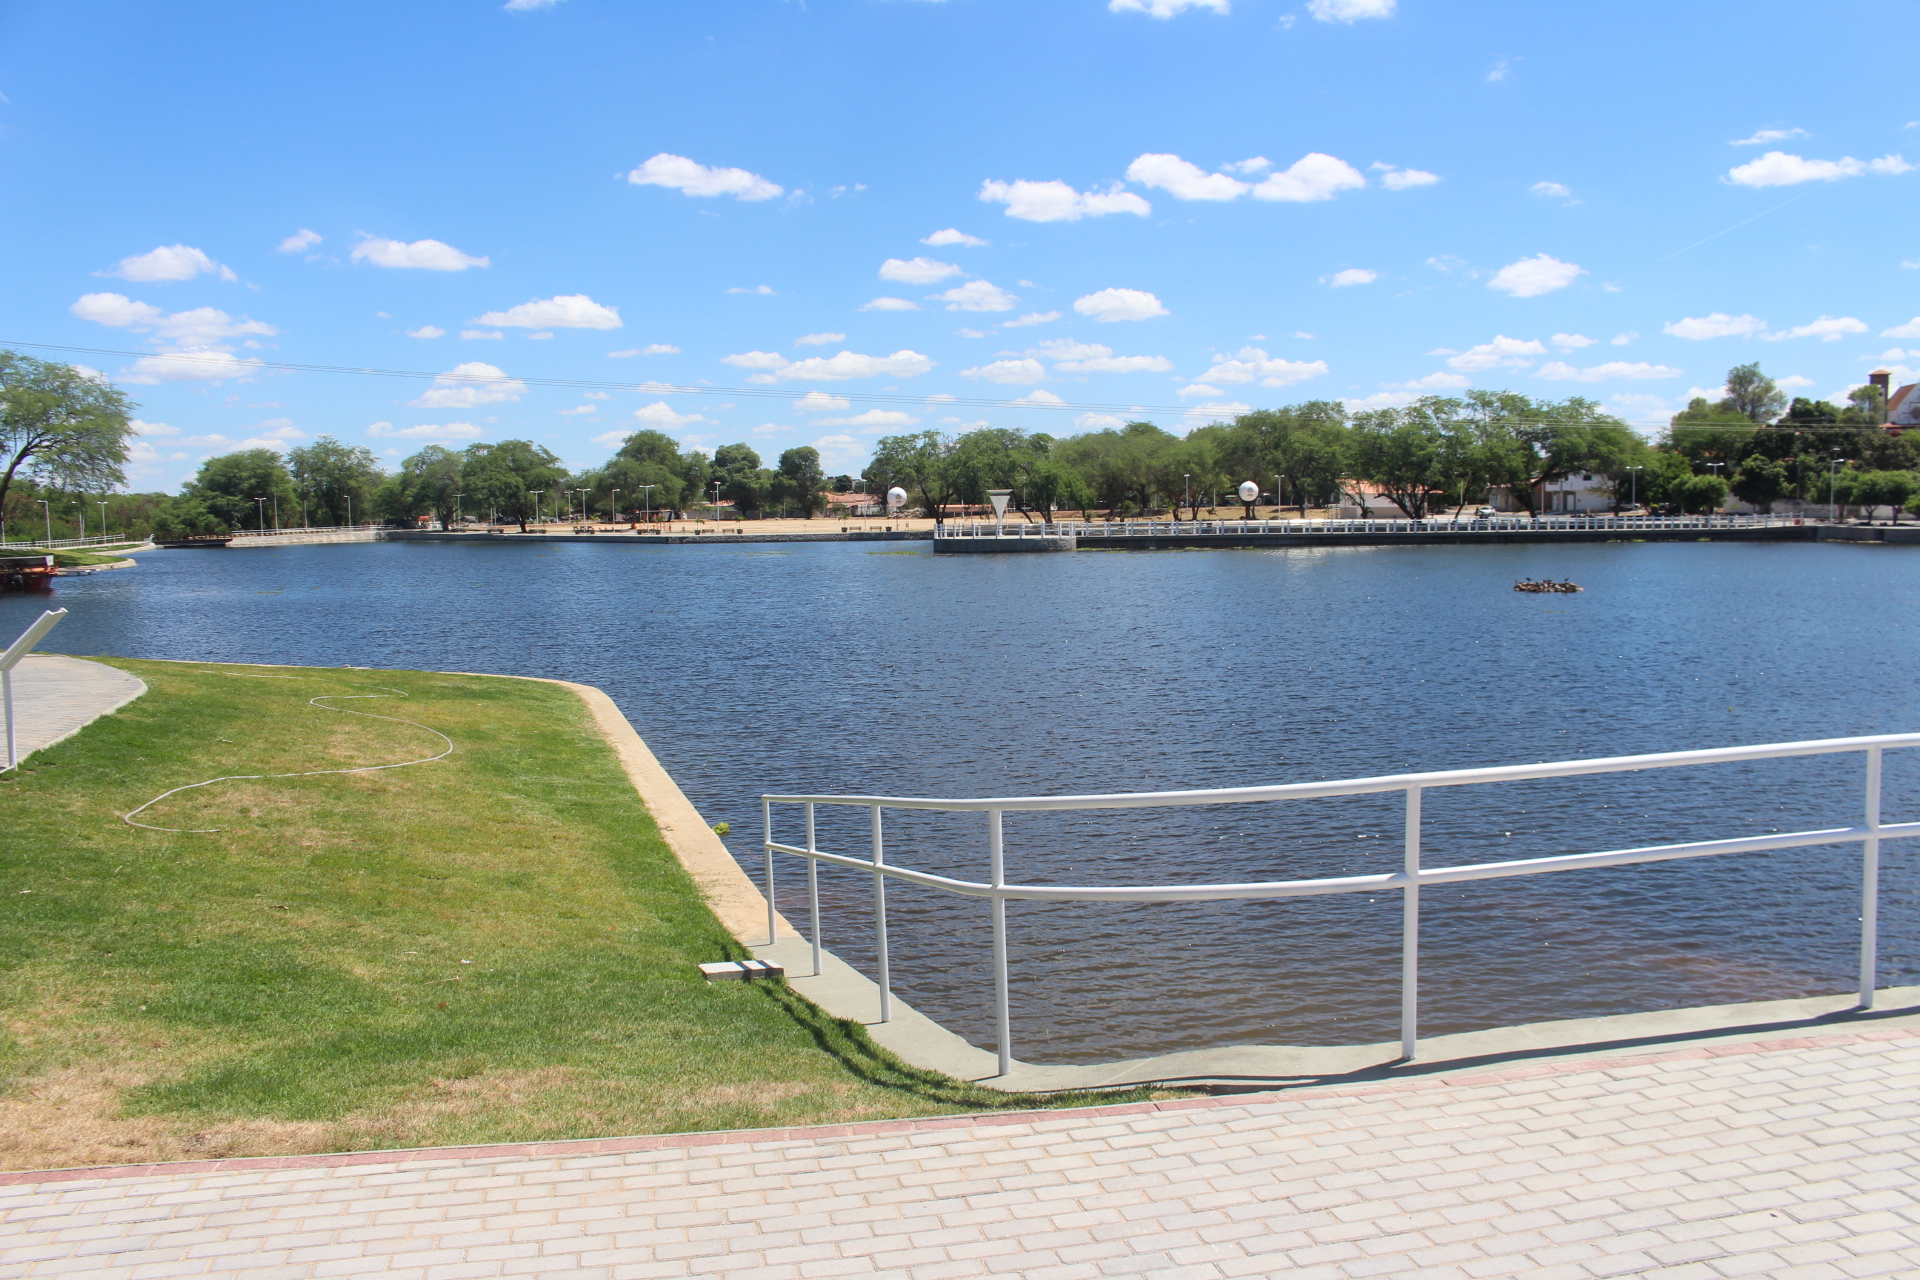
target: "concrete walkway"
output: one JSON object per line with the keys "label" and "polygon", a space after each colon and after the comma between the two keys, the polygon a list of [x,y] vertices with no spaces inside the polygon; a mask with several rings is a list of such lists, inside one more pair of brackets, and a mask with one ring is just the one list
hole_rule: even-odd
{"label": "concrete walkway", "polygon": [[1366,1277],[1711,1278],[1755,1275],[1777,1280],[1913,1275],[1920,1252],[1920,1024],[1907,1020],[1827,1037],[1684,1047],[1641,1057],[1564,1061],[1481,1075],[1087,1110],[776,1131],[0,1175],[0,1276],[403,1276],[426,1280],[543,1274],[607,1278],[706,1276],[769,1280],[859,1276],[925,1280],[992,1275],[1048,1280]]}
{"label": "concrete walkway", "polygon": [[[16,746],[22,759],[67,737],[94,720],[121,707],[146,691],[144,682],[126,672],[95,662],[55,654],[31,653],[23,658],[12,675]],[[0,742],[0,767],[6,764],[4,742]]]}

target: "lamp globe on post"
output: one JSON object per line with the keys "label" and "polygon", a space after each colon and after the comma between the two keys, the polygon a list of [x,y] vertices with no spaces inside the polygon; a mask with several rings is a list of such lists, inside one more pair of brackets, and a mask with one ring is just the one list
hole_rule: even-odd
{"label": "lamp globe on post", "polygon": [[1238,495],[1246,510],[1246,518],[1250,521],[1253,517],[1253,506],[1260,494],[1259,486],[1254,482],[1250,480],[1241,483],[1238,487]]}
{"label": "lamp globe on post", "polygon": [[889,489],[886,494],[887,513],[890,518],[903,507],[909,497],[904,489],[898,486],[894,486]]}

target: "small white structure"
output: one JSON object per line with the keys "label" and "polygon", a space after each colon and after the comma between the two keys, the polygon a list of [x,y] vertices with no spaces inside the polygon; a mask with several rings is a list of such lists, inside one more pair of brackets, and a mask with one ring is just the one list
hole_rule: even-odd
{"label": "small white structure", "polygon": [[1543,483],[1540,488],[1541,513],[1573,513],[1610,511],[1614,507],[1610,482],[1604,477],[1591,472],[1576,472],[1561,480]]}

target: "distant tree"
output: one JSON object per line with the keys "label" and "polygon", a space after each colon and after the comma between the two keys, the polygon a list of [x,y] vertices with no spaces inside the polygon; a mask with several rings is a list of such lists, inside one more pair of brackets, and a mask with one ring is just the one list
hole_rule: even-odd
{"label": "distant tree", "polygon": [[1720,406],[1739,414],[1758,425],[1770,423],[1779,416],[1787,404],[1787,398],[1773,381],[1761,372],[1756,362],[1736,366],[1729,371],[1726,382],[1727,395],[1719,402]]}
{"label": "distant tree", "polygon": [[712,479],[718,481],[720,498],[733,502],[736,513],[757,513],[764,509],[771,495],[773,475],[762,468],[759,454],[744,442],[720,446],[715,452],[712,463]]}
{"label": "distant tree", "polygon": [[1891,506],[1896,523],[1901,509],[1920,489],[1920,476],[1904,471],[1855,471],[1842,472],[1840,478],[1838,498],[1843,504],[1864,507],[1868,518],[1872,518],[1874,510],[1881,506]]}
{"label": "distant tree", "polygon": [[308,510],[320,525],[341,525],[373,514],[371,499],[385,477],[373,453],[363,446],[348,446],[329,436],[320,436],[311,445],[291,450],[286,461],[296,486],[305,496]]}
{"label": "distant tree", "polygon": [[942,509],[951,498],[952,488],[948,465],[954,446],[952,438],[933,429],[915,433],[881,438],[875,446],[871,460],[863,472],[868,491],[884,503],[887,492],[897,486],[918,499],[927,515],[937,521],[942,518]]}
{"label": "distant tree", "polygon": [[[195,477],[185,485],[169,526],[199,533],[256,527],[264,517],[270,518],[275,499],[288,510],[283,515],[298,510],[298,497],[288,470],[277,451],[261,448],[217,456],[204,461]],[[268,499],[264,506],[255,500],[261,498]]]}
{"label": "distant tree", "polygon": [[459,453],[440,445],[430,445],[402,461],[399,471],[386,479],[376,493],[376,508],[386,518],[409,520],[423,514],[438,520],[445,529],[453,526],[463,461]]}
{"label": "distant tree", "polygon": [[1789,476],[1786,466],[1777,459],[1751,454],[1740,465],[1731,484],[1731,490],[1735,497],[1764,513],[1771,513],[1773,503],[1786,496],[1789,491]]}
{"label": "distant tree", "polygon": [[818,450],[810,446],[799,446],[783,452],[779,460],[774,483],[774,497],[784,506],[797,507],[805,517],[811,518],[826,508],[826,478],[821,468]]}
{"label": "distant tree", "polygon": [[509,440],[493,444],[474,444],[463,452],[460,482],[469,508],[496,511],[508,520],[516,521],[524,533],[528,520],[538,514],[533,490],[549,492],[564,487],[569,475],[556,455],[531,441]]}
{"label": "distant tree", "polygon": [[74,491],[101,492],[125,483],[123,470],[133,429],[129,416],[136,407],[119,389],[71,366],[36,359],[10,350],[0,350],[0,493],[0,510],[5,510],[7,493],[17,475]]}
{"label": "distant tree", "polygon": [[1422,519],[1428,514],[1436,494],[1443,493],[1447,479],[1443,447],[1446,436],[1430,414],[1418,405],[1402,409],[1391,408],[1367,411],[1354,416],[1351,449],[1354,479],[1373,484],[1409,518]]}
{"label": "distant tree", "polygon": [[1711,514],[1720,510],[1729,492],[1728,482],[1717,475],[1692,475],[1672,486],[1669,499],[1676,501],[1687,514]]}

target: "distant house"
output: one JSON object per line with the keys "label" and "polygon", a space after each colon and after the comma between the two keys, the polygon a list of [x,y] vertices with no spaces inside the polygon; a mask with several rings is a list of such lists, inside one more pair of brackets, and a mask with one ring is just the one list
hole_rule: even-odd
{"label": "distant house", "polygon": [[1563,479],[1542,484],[1539,488],[1542,511],[1546,513],[1574,513],[1611,510],[1613,505],[1611,484],[1606,478],[1590,472],[1577,472]]}
{"label": "distant house", "polygon": [[1869,375],[1869,383],[1880,388],[1884,396],[1887,408],[1886,425],[1901,428],[1920,425],[1920,383],[1906,384],[1896,389],[1891,387],[1891,372],[1880,368]]}

